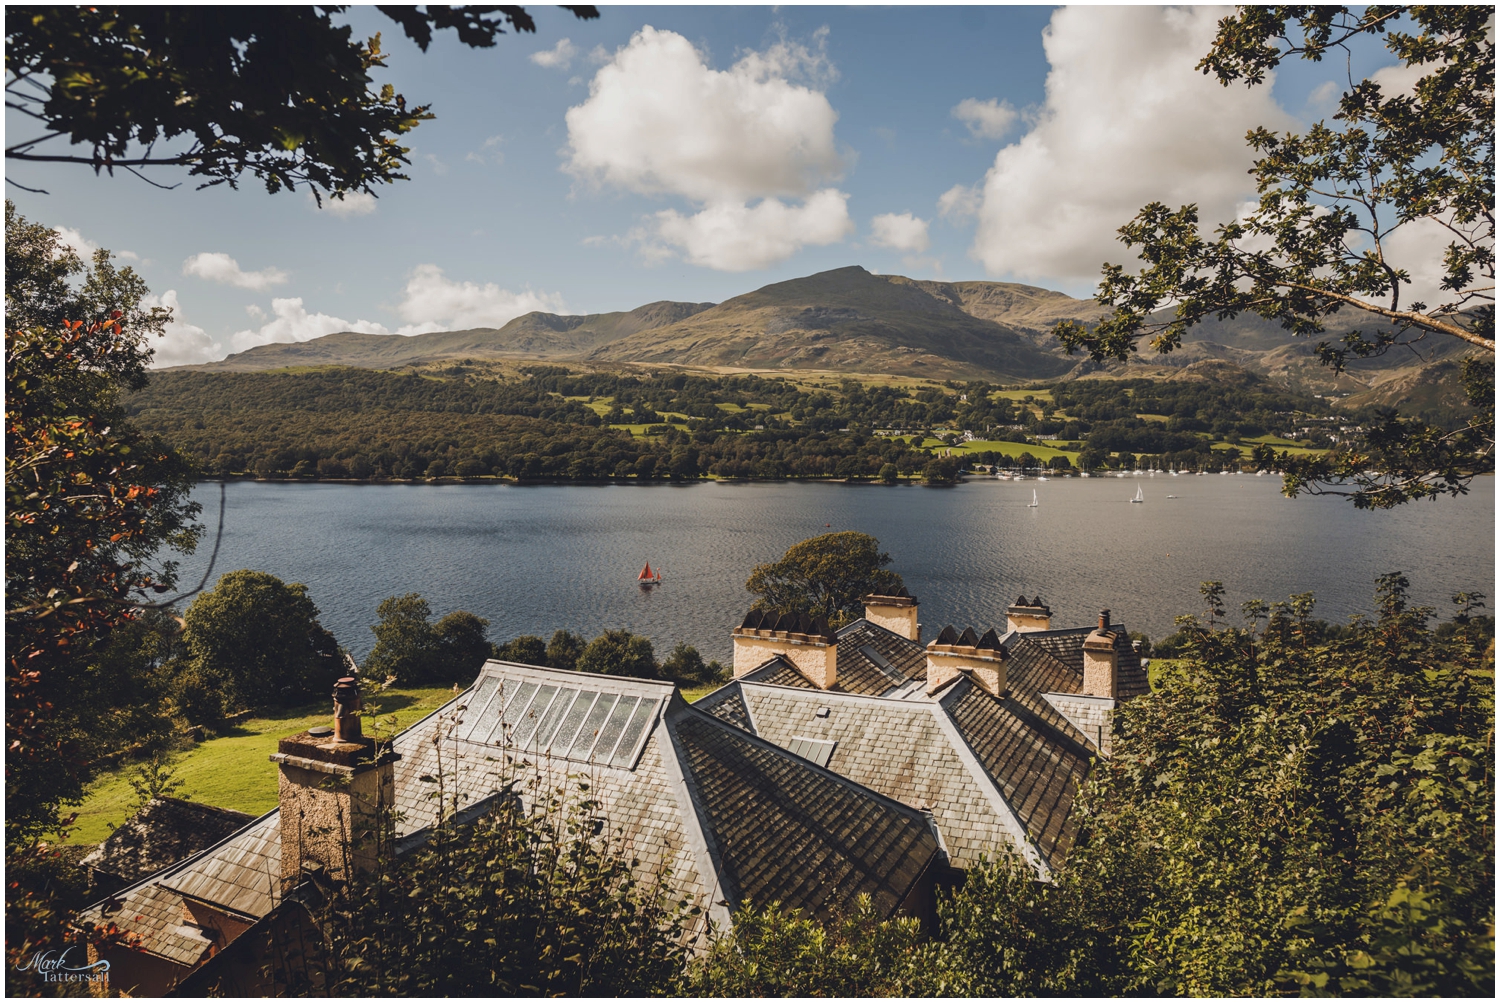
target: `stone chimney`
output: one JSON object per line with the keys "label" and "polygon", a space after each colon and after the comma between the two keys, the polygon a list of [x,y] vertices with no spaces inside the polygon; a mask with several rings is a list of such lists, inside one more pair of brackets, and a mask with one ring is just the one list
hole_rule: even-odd
{"label": "stone chimney", "polygon": [[962,674],[966,674],[978,685],[993,696],[1000,697],[1005,696],[1007,684],[1005,661],[1008,657],[992,628],[980,638],[972,628],[966,628],[960,635],[949,624],[927,648],[927,681],[926,692],[930,695],[945,687]]}
{"label": "stone chimney", "polygon": [[1023,593],[1014,604],[1007,608],[1007,631],[1025,632],[1050,630],[1051,611],[1040,596],[1028,601]]}
{"label": "stone chimney", "polygon": [[798,613],[779,614],[751,609],[740,626],[733,631],[733,673],[737,679],[779,655],[790,662],[810,681],[820,689],[831,689],[837,681],[836,663],[837,641],[825,620]]}
{"label": "stone chimney", "polygon": [[1116,648],[1117,632],[1112,630],[1109,623],[1110,610],[1101,610],[1097,628],[1087,636],[1083,646],[1084,660],[1082,694],[1113,699],[1118,698],[1118,654]]}
{"label": "stone chimney", "polygon": [[903,587],[892,594],[873,594],[863,597],[865,619],[913,641],[920,642],[921,626],[918,622],[918,600],[908,594]]}
{"label": "stone chimney", "polygon": [[320,875],[336,881],[346,881],[352,871],[373,868],[382,836],[390,837],[390,814],[394,806],[394,763],[399,756],[362,735],[359,713],[362,705],[356,677],[342,677],[335,686],[333,727],[321,726],[281,739],[270,759],[278,764],[283,890],[293,887],[308,877]]}

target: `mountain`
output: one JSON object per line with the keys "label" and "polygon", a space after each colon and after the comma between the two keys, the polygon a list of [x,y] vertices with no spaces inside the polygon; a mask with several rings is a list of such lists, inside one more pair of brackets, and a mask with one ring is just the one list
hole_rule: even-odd
{"label": "mountain", "polygon": [[[658,301],[629,311],[587,315],[527,314],[499,327],[401,337],[343,332],[301,343],[264,345],[194,369],[249,371],[312,365],[394,368],[456,360],[528,359],[604,363],[662,364],[721,369],[796,369],[944,378],[1044,379],[1068,376],[1165,376],[1201,362],[1227,363],[1296,391],[1355,394],[1462,355],[1465,346],[1453,339],[1433,338],[1422,344],[1422,355],[1394,352],[1372,360],[1351,360],[1345,373],[1336,375],[1318,362],[1312,340],[1294,338],[1277,324],[1254,315],[1210,321],[1188,331],[1180,348],[1164,357],[1147,349],[1127,363],[1097,363],[1063,354],[1051,331],[1059,320],[1097,321],[1105,311],[1098,303],[1035,286],[987,281],[945,282],[875,274],[854,265],[762,287],[719,304]],[[1332,317],[1324,341],[1337,342],[1361,317],[1352,310]]]}
{"label": "mountain", "polygon": [[715,304],[657,301],[629,311],[587,315],[558,315],[532,311],[498,329],[484,328],[408,336],[337,333],[298,343],[278,343],[259,346],[215,362],[186,368],[217,371],[259,371],[290,366],[337,365],[381,369],[459,359],[540,359],[581,357],[601,345],[647,330],[676,323]]}
{"label": "mountain", "polygon": [[768,286],[734,298],[678,322],[603,345],[590,354],[590,360],[680,364],[753,369],[817,369],[944,377],[956,375],[1003,375],[1021,379],[1062,376],[1072,365],[1042,349],[1016,329],[963,310],[959,297],[900,276],[875,275],[856,265]]}

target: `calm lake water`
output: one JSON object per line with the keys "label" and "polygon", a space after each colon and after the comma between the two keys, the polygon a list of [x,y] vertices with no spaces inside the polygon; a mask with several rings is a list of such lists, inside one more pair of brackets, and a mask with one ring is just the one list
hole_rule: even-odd
{"label": "calm lake water", "polygon": [[[438,615],[465,608],[488,619],[493,640],[566,628],[590,638],[611,627],[651,636],[660,655],[680,640],[727,662],[730,633],[752,601],[742,586],[754,564],[775,560],[793,543],[825,531],[856,530],[877,536],[920,604],[926,638],[946,624],[1004,627],[1004,608],[1020,593],[1045,597],[1059,626],[1086,625],[1105,606],[1129,627],[1157,637],[1173,631],[1173,616],[1197,610],[1200,580],[1223,580],[1231,604],[1313,590],[1319,617],[1337,621],[1370,609],[1375,575],[1396,569],[1409,573],[1415,600],[1448,611],[1451,592],[1476,589],[1495,596],[1494,479],[1478,479],[1468,497],[1410,504],[1392,512],[1360,512],[1336,498],[1284,499],[1275,476],[1148,477],[1012,482],[977,480],[952,488],[857,486],[797,482],[639,486],[374,485],[230,483],[224,533],[215,574],[249,567],[305,584],[334,635],[360,659],[370,651],[376,606],[386,596],[417,591]],[[637,589],[634,576],[648,558],[666,583],[650,593]],[[182,582],[196,583],[206,564],[210,544],[182,563]],[[199,487],[205,525],[217,520],[218,485]],[[1140,485],[1146,503],[1128,503]]]}

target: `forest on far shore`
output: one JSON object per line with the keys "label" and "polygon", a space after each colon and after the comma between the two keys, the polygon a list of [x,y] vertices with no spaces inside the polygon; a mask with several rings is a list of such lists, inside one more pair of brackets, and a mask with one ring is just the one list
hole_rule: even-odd
{"label": "forest on far shore", "polygon": [[981,381],[901,386],[846,381],[824,385],[750,375],[713,377],[681,373],[575,372],[560,366],[529,366],[512,378],[481,375],[457,364],[439,375],[332,367],[264,373],[158,372],[125,402],[134,422],[194,459],[202,476],[376,481],[444,478],[595,481],[609,479],[647,480],[829,478],[894,482],[902,478],[951,481],[966,464],[1099,468],[1126,466],[1202,470],[1239,469],[1251,441],[1326,447],[1360,416],[1337,412],[1326,399],[1282,391],[1252,376],[1238,386],[1206,381],[1092,380],[1008,388]]}

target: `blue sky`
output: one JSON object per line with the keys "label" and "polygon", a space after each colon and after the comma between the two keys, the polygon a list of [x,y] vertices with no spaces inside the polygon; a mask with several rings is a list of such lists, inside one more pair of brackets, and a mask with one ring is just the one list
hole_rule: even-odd
{"label": "blue sky", "polygon": [[[86,168],[10,164],[9,177],[52,194],[8,190],[24,215],[64,230],[73,243],[121,251],[178,318],[157,356],[160,365],[203,361],[269,341],[301,340],[344,329],[404,333],[500,324],[530,308],[575,313],[628,309],[658,299],[717,301],[775,281],[851,264],[923,278],[1011,280],[1088,295],[1101,261],[1125,259],[1112,234],[1146,201],[1200,202],[1206,219],[1229,218],[1250,195],[1243,135],[1252,124],[1294,129],[1333,110],[1345,66],[1289,65],[1268,88],[1223,88],[1194,72],[1221,9],[981,7],[946,8],[668,7],[604,9],[600,20],[583,23],[554,8],[535,8],[537,35],[504,36],[493,50],[471,50],[442,34],[425,55],[369,8],[350,13],[357,33],[382,32],[390,69],[380,78],[438,115],[411,134],[411,181],[384,187],[378,198],[319,212],[304,193],[269,195],[254,181],[202,191],[168,170],[152,177],[183,186],[163,192],[127,175],[95,178]],[[1391,61],[1377,50],[1351,69],[1358,78]]]}

